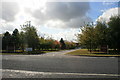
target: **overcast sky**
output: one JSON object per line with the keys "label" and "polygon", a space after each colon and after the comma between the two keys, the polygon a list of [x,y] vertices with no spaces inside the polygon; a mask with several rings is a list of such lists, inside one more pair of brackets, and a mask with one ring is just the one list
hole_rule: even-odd
{"label": "overcast sky", "polygon": [[0,28],[0,33],[4,33],[4,32],[8,31],[12,32],[15,28],[20,29],[21,27],[19,26],[23,24],[27,21],[31,21],[32,24],[37,28],[38,34],[42,36],[42,35],[49,36],[55,39],[60,40],[61,37],[65,39],[70,41],[74,41],[76,39],[75,34],[79,33],[80,26],[82,26],[86,23],[90,22],[94,22],[94,24],[96,20],[100,20],[109,21],[110,16],[112,15],[116,15],[118,14],[118,10],[119,8],[117,0],[113,2],[104,2],[106,1],[100,2],[87,1],[85,2],[46,2],[46,0],[15,0],[11,2],[7,0],[7,1],[2,0],[2,2],[0,2],[1,5],[2,3],[2,6],[0,6],[0,19],[1,23]]}

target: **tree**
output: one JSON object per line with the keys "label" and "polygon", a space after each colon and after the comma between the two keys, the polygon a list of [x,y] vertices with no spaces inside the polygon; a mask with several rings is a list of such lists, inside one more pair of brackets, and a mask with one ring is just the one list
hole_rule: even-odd
{"label": "tree", "polygon": [[18,49],[20,45],[20,40],[19,33],[18,29],[15,29],[12,34],[12,43],[14,47],[14,50]]}
{"label": "tree", "polygon": [[39,50],[42,49],[42,51],[45,47],[44,43],[45,45],[45,41],[44,37],[40,37],[42,38],[39,38],[39,48],[38,46]]}
{"label": "tree", "polygon": [[25,26],[24,24],[22,28],[25,32],[25,40],[28,48],[29,47],[33,48],[34,51],[39,45],[39,37],[38,37],[36,28],[33,26],[32,27],[30,22],[29,20]]}
{"label": "tree", "polygon": [[108,42],[107,38],[108,34],[108,29],[106,25],[106,23],[102,22],[97,22],[97,24],[94,28],[94,26],[89,24],[81,28],[81,34],[78,34],[78,38],[79,42],[81,45],[82,46],[86,48],[88,48],[88,50],[90,50],[91,53],[91,48],[93,50],[100,46],[105,45],[109,44],[108,43],[107,40]]}
{"label": "tree", "polygon": [[11,35],[8,31],[4,33],[2,40],[2,47],[3,49],[8,51],[8,46],[12,45],[11,44]]}
{"label": "tree", "polygon": [[74,49],[76,46],[74,42],[65,41],[66,47],[66,49]]}
{"label": "tree", "polygon": [[48,45],[48,49],[52,49],[51,50],[55,48],[54,41],[53,39],[47,39],[46,42],[47,47]]}
{"label": "tree", "polygon": [[108,45],[108,30],[107,26],[105,22],[97,22],[97,24],[95,28],[95,35],[94,40],[95,38],[96,44],[97,46]]}
{"label": "tree", "polygon": [[120,26],[119,28],[120,22],[120,15],[116,16],[113,16],[111,17],[109,22],[108,23],[102,22],[97,22],[97,24],[94,28],[93,26],[88,26],[88,25],[84,27],[81,28],[81,34],[78,34],[78,40],[80,44],[86,48],[90,49],[90,48],[94,49],[100,46],[104,46],[105,44],[105,46],[109,45],[109,48],[116,50],[118,50],[118,54],[120,51],[120,46],[119,48],[120,42],[120,36],[119,38],[120,32]]}
{"label": "tree", "polygon": [[51,39],[53,38],[45,39],[42,37],[38,40],[40,40],[39,49],[39,50],[42,49],[42,50],[45,49],[47,50],[52,49],[50,50],[55,49],[59,49],[60,47],[60,43],[58,41]]}
{"label": "tree", "polygon": [[110,36],[109,42],[110,40],[110,46],[114,48],[116,50],[117,49],[120,53],[120,36],[119,38],[120,34],[120,15],[116,16],[113,16],[111,17],[109,22],[108,23],[110,32],[109,36]]}
{"label": "tree", "polygon": [[25,38],[25,34],[22,30],[19,35],[20,43],[19,47],[20,45],[20,50],[21,48],[23,52],[24,50],[26,45],[25,41],[26,42]]}
{"label": "tree", "polygon": [[55,49],[60,49],[60,42],[56,40],[55,39],[54,44],[55,48],[54,46]]}
{"label": "tree", "polygon": [[61,49],[66,49],[66,45],[62,37],[60,41],[61,47]]}
{"label": "tree", "polygon": [[78,34],[78,40],[81,46],[85,47],[86,48],[91,52],[91,49],[94,48],[95,44],[94,33],[95,35],[94,31],[94,27],[92,25],[88,24],[82,27],[81,28],[81,32],[82,33]]}

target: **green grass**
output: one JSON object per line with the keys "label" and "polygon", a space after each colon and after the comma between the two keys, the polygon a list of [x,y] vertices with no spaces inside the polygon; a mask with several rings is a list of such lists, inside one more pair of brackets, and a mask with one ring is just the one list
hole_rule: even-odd
{"label": "green grass", "polygon": [[119,54],[114,54],[102,52],[95,52],[95,51],[90,53],[87,49],[80,49],[78,50],[66,53],[66,55],[70,55],[81,56],[99,56],[97,57],[101,56],[105,57],[103,56],[107,56],[110,57],[108,56],[115,57],[120,56],[120,54],[118,55]]}
{"label": "green grass", "polygon": [[42,54],[52,52],[57,52],[55,51],[33,51],[31,52],[26,52],[14,53],[0,53],[0,55],[31,55],[29,54],[33,55],[38,54]]}
{"label": "green grass", "polygon": [[0,55],[27,55],[27,53],[0,53]]}
{"label": "green grass", "polygon": [[56,51],[42,51],[45,53],[54,52],[58,52]]}

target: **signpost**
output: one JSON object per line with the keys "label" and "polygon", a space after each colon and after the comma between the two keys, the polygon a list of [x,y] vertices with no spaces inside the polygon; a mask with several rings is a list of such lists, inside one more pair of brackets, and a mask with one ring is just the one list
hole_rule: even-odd
{"label": "signpost", "polygon": [[100,51],[108,53],[108,45],[102,45],[100,49]]}
{"label": "signpost", "polygon": [[30,48],[26,48],[26,51],[32,51],[34,49]]}

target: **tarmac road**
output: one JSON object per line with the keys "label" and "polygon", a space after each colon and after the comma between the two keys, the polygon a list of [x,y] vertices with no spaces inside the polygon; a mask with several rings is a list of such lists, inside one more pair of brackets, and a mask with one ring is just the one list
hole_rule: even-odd
{"label": "tarmac road", "polygon": [[92,78],[90,77],[95,78],[116,78],[119,76],[120,78],[120,75],[118,75],[118,62],[119,62],[117,57],[90,57],[76,56],[64,55],[64,53],[69,52],[70,52],[70,50],[66,50],[67,51],[54,52],[41,55],[3,55],[2,58],[2,69],[0,69],[3,73],[3,78],[32,78],[30,77],[35,78],[83,78],[85,77]]}

